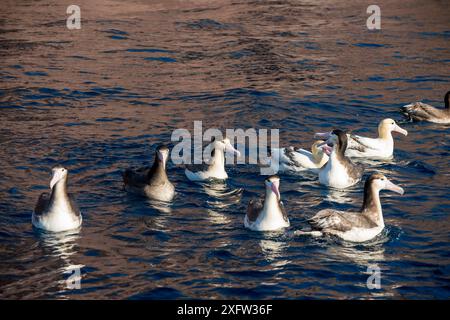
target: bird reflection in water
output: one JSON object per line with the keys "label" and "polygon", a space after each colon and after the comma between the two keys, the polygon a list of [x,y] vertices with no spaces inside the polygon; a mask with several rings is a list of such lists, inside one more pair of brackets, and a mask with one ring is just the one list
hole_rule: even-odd
{"label": "bird reflection in water", "polygon": [[[270,262],[273,267],[277,269],[285,266],[290,263],[290,260],[285,259],[281,260],[279,259],[286,256],[285,252],[289,246],[287,242],[281,239],[274,240],[270,239],[261,239],[259,243],[260,247],[265,259]],[[278,232],[270,232],[273,233],[280,233]]]}
{"label": "bird reflection in water", "polygon": [[208,215],[208,220],[212,223],[218,225],[225,225],[230,223],[231,221],[227,216],[217,211],[211,209],[207,209]]}
{"label": "bird reflection in water", "polygon": [[200,183],[204,191],[210,198],[206,201],[208,207],[207,211],[209,220],[214,224],[221,225],[228,224],[232,221],[227,217],[227,215],[220,212],[221,210],[237,204],[239,203],[242,195],[242,189],[238,188],[233,189],[228,186],[226,182],[222,181],[213,181],[209,183]]}
{"label": "bird reflection in water", "polygon": [[373,264],[383,262],[385,259],[384,251],[385,252],[383,245],[387,240],[385,235],[381,235],[374,240],[366,243],[362,243],[356,244],[348,242],[342,241],[341,245],[335,245],[327,247],[326,251],[328,255],[333,256],[334,259],[343,260],[350,260],[359,266],[367,268],[369,266]]}
{"label": "bird reflection in water", "polygon": [[147,202],[149,205],[149,206],[158,211],[162,213],[168,214],[172,213],[171,202],[160,201],[151,199],[148,199]]}
{"label": "bird reflection in water", "polygon": [[[39,240],[44,252],[49,256],[60,259],[62,261],[62,265],[58,270],[61,274],[61,280],[58,282],[61,288],[58,293],[62,294],[75,288],[81,288],[81,276],[82,274],[81,269],[85,266],[82,264],[77,264],[70,258],[78,252],[78,241],[80,237],[79,233],[81,228],[70,230],[70,231],[54,233],[39,231],[40,235]],[[63,294],[60,298],[64,298]]]}
{"label": "bird reflection in water", "polygon": [[346,190],[336,189],[330,188],[327,192],[325,199],[326,201],[338,203],[343,204],[350,204],[355,202],[355,198],[350,197],[350,196],[352,192],[351,190]]}
{"label": "bird reflection in water", "polygon": [[[379,270],[381,279],[383,276],[383,267],[386,263],[384,244],[389,241],[388,232],[383,231],[381,234],[374,239],[365,243],[359,243],[357,244],[344,241],[338,245],[328,246],[326,250],[326,253],[332,260],[350,262],[355,264],[361,268],[361,279],[360,286],[367,286],[368,281],[370,281],[370,277],[374,275],[375,270]],[[394,288],[386,288],[387,284],[384,284],[379,288],[384,290],[370,290],[371,297],[382,297],[393,296],[393,294],[388,292]]]}
{"label": "bird reflection in water", "polygon": [[214,182],[210,183],[201,183],[202,186],[205,193],[211,198],[206,201],[209,206],[215,209],[223,209],[239,203],[242,195],[243,190],[240,188],[234,188],[230,187],[224,182]]}

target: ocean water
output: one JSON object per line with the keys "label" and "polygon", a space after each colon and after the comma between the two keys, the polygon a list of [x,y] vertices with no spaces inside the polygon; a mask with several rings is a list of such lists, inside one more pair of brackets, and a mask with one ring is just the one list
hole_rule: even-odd
{"label": "ocean water", "polygon": [[[263,194],[263,179],[256,165],[246,164],[226,167],[230,178],[225,183],[195,184],[186,180],[182,167],[169,162],[168,173],[177,190],[177,196],[169,206],[125,193],[120,176],[123,169],[151,163],[156,144],[169,143],[173,129],[192,129],[194,121],[202,121],[204,128],[280,129],[280,144],[310,148],[314,132],[339,128],[374,137],[379,120],[389,117],[401,121],[399,106],[419,100],[442,107],[444,94],[450,89],[450,27],[447,1],[378,1],[382,14],[381,30],[370,31],[366,29],[367,2],[301,1],[152,1],[80,0],[81,30],[66,29],[66,6],[59,1],[3,1],[0,14],[0,299],[168,299],[187,298],[266,299],[448,299],[450,295],[450,267],[449,126],[399,122],[409,133],[407,137],[395,134],[396,150],[392,161],[369,163],[365,176],[379,170],[406,190],[403,196],[386,191],[381,194],[386,230],[369,243],[353,244],[335,240],[293,236],[293,231],[307,226],[306,220],[323,208],[356,209],[361,205],[363,182],[341,193],[321,186],[314,175],[281,175],[281,194],[291,222],[289,230],[269,233],[250,232],[242,226],[248,200]],[[51,235],[32,229],[30,216],[40,193],[48,189],[51,167],[59,163],[69,168],[69,191],[74,194],[85,218],[80,231]],[[366,284],[372,268],[380,267],[381,289],[369,289]],[[75,267],[80,269],[80,288],[71,289],[67,286]]]}

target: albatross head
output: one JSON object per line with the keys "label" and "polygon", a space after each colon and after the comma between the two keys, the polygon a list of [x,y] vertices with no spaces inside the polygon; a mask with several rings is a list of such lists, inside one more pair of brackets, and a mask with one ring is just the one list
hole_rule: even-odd
{"label": "albatross head", "polygon": [[326,160],[328,160],[328,156],[331,151],[331,148],[326,148],[325,145],[325,141],[323,140],[316,140],[311,147],[311,151],[313,155],[314,159],[316,159],[316,161],[320,161],[321,160],[325,157]]}
{"label": "albatross head", "polygon": [[379,124],[378,128],[379,136],[383,138],[383,137],[387,137],[392,131],[397,132],[407,136],[408,132],[404,129],[397,125],[395,121],[392,119],[389,118],[382,120]]}
{"label": "albatross head", "polygon": [[272,192],[276,195],[278,201],[282,200],[281,199],[280,193],[279,191],[280,179],[277,175],[273,175],[268,177],[265,180],[266,189],[271,191]]}
{"label": "albatross head", "polygon": [[323,142],[318,144],[318,147],[322,147],[323,151],[329,156],[330,155],[332,150],[330,147],[331,145],[333,149],[341,149],[342,153],[344,152],[347,147],[347,135],[344,131],[339,129],[332,130],[334,131],[323,133],[317,133],[313,136],[316,138],[325,139],[327,140]]}
{"label": "albatross head", "polygon": [[66,178],[67,176],[68,170],[61,166],[57,166],[52,169],[52,177],[50,183],[50,187],[52,190],[56,183]]}
{"label": "albatross head", "polygon": [[224,151],[225,152],[231,152],[232,154],[236,154],[239,158],[240,154],[240,152],[236,149],[235,149],[231,143],[230,139],[226,138],[222,140],[215,140],[215,148],[218,148]]}
{"label": "albatross head", "polygon": [[385,189],[398,193],[402,195],[404,194],[404,189],[388,180],[383,174],[379,173],[375,173],[370,176],[368,180],[370,181],[371,187],[378,191],[381,190]]}
{"label": "albatross head", "polygon": [[167,161],[169,157],[169,148],[165,145],[161,145],[157,147],[156,152],[158,160],[163,164],[164,168],[165,168]]}

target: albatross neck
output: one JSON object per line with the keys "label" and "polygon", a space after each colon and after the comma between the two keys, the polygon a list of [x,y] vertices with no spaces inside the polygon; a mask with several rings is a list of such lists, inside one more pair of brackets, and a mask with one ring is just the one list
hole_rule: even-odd
{"label": "albatross neck", "polygon": [[66,201],[70,200],[68,199],[67,188],[67,177],[60,179],[55,185],[54,185],[52,189],[50,201],[53,202]]}
{"label": "albatross neck", "polygon": [[389,141],[393,141],[392,133],[389,129],[384,126],[380,126],[378,130],[378,134],[380,139],[386,140]]}
{"label": "albatross neck", "polygon": [[211,160],[211,163],[210,170],[216,171],[217,170],[224,170],[225,162],[225,158],[224,151],[221,149],[217,147],[215,147],[213,156]]}
{"label": "albatross neck", "polygon": [[165,165],[159,158],[156,154],[154,162],[148,174],[148,177],[149,181],[158,180],[164,181],[168,179],[165,168]]}
{"label": "albatross neck", "polygon": [[322,167],[328,160],[328,157],[323,152],[319,154],[318,152],[314,152],[313,155],[314,161],[318,167]]}
{"label": "albatross neck", "polygon": [[276,215],[279,210],[279,204],[278,199],[274,192],[268,187],[266,187],[265,197],[263,210],[261,211],[268,216]]}
{"label": "albatross neck", "polygon": [[384,224],[383,216],[382,213],[382,209],[379,194],[379,190],[374,188],[371,184],[367,186],[365,186],[364,192],[364,197],[363,204],[360,212],[368,217],[378,225]]}

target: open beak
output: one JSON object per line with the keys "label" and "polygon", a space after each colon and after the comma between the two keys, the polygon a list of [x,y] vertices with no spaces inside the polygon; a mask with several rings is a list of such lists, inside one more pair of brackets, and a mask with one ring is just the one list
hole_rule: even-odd
{"label": "open beak", "polygon": [[314,136],[315,139],[327,140],[332,134],[331,130],[330,132],[322,133],[315,133]]}
{"label": "open beak", "polygon": [[385,187],[388,190],[390,190],[394,192],[398,193],[402,195],[404,194],[404,189],[388,180]]}
{"label": "open beak", "polygon": [[322,149],[327,156],[330,156],[333,149],[332,147],[331,147],[327,144],[326,144],[322,146]]}
{"label": "open beak", "polygon": [[278,201],[280,201],[281,197],[279,191],[277,187],[274,183],[271,183],[271,189],[275,194],[277,197]]}
{"label": "open beak", "polygon": [[237,155],[237,157],[240,157],[241,153],[230,144],[228,142],[225,147],[225,151],[228,152],[229,152],[233,153]]}
{"label": "open beak", "polygon": [[322,148],[326,155],[330,156],[333,149],[330,145],[331,143],[333,146],[333,141],[328,141],[332,139],[329,139],[331,137],[331,133],[322,133],[320,133],[325,135],[326,134],[328,135],[328,140],[326,141],[323,142],[317,145],[318,148]]}
{"label": "open beak", "polygon": [[393,130],[394,131],[402,134],[406,136],[408,135],[408,134],[407,130],[403,129],[400,126],[396,125],[395,126]]}

